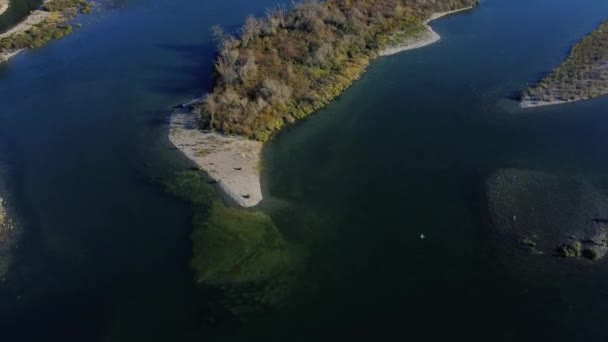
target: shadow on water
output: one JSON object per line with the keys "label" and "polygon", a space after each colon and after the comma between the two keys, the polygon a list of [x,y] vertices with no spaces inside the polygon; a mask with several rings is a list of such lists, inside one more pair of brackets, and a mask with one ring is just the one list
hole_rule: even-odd
{"label": "shadow on water", "polygon": [[[178,64],[158,65],[151,65],[150,68],[163,75],[170,75],[159,80],[149,80],[151,90],[160,94],[179,95],[193,91],[191,84],[196,84],[198,89],[207,90],[213,86],[213,77],[209,76],[213,74],[213,58],[216,48],[214,43],[208,43],[199,45],[175,44],[165,44],[158,46],[162,49],[170,51],[178,55],[182,62]],[[184,78],[189,78],[189,82],[184,82]]]}

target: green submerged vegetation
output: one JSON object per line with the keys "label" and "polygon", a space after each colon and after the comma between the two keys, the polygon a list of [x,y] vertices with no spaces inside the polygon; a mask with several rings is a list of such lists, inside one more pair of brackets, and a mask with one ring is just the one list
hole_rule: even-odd
{"label": "green submerged vegetation", "polygon": [[291,286],[299,263],[303,256],[301,249],[285,240],[269,216],[261,212],[229,207],[216,197],[214,190],[203,173],[195,171],[180,172],[166,185],[169,192],[191,203],[194,209],[192,241],[193,245],[191,267],[194,271],[196,281],[199,286],[217,288],[223,290],[229,309],[236,313],[249,310],[253,307],[278,305],[285,297]]}
{"label": "green submerged vegetation", "polygon": [[605,21],[592,33],[586,37],[573,48],[569,56],[565,62],[537,84],[526,90],[522,95],[522,101],[545,102],[559,102],[583,100],[608,94],[608,21]]}
{"label": "green submerged vegetation", "polygon": [[265,18],[248,17],[238,36],[228,35],[216,28],[215,34],[219,39],[219,53],[215,64],[216,76],[215,87],[194,110],[199,114],[201,128],[221,131],[226,134],[236,134],[265,142],[278,130],[286,124],[302,118],[326,105],[359,78],[381,49],[389,45],[393,33],[402,31],[406,34],[419,34],[423,21],[433,13],[458,9],[476,5],[478,0],[439,0],[435,1],[415,0],[328,0],[323,2],[308,1],[294,5],[293,9],[287,10],[279,7],[269,10]]}
{"label": "green submerged vegetation", "polygon": [[25,31],[16,33],[0,39],[0,53],[16,51],[39,47],[54,39],[60,38],[70,34],[73,30],[71,25],[66,24],[67,20],[73,17],[78,13],[91,13],[91,4],[85,0],[56,0],[45,3],[40,9],[50,13],[47,18]]}

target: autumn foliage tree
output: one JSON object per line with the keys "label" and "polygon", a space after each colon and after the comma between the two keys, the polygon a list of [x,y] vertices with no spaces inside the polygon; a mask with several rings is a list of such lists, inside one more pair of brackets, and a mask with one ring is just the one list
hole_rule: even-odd
{"label": "autumn foliage tree", "polygon": [[397,31],[417,26],[433,12],[446,11],[475,5],[478,0],[328,0],[324,2],[310,0],[295,5],[289,10],[279,6],[269,10],[264,18],[248,17],[237,35],[227,35],[220,29],[214,27],[214,34],[219,40],[218,52],[215,64],[216,80],[213,91],[198,106],[201,128],[218,130],[228,134],[236,134],[263,141],[268,139],[287,122],[303,117],[324,106],[360,76],[369,63],[387,43],[389,35]]}

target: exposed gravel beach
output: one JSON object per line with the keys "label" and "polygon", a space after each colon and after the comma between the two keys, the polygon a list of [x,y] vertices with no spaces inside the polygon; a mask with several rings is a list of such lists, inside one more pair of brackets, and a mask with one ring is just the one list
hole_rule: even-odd
{"label": "exposed gravel beach", "polygon": [[531,108],[544,106],[557,105],[578,101],[579,100],[567,101],[559,100],[551,101],[529,100],[522,100],[520,103],[520,107],[523,108]]}
{"label": "exposed gravel beach", "polygon": [[171,116],[169,134],[169,140],[212,179],[218,182],[219,187],[239,205],[245,207],[252,207],[259,203],[262,199],[259,170],[261,158],[262,143],[237,136],[226,136],[222,134],[199,130],[195,115],[185,110],[175,110]]}
{"label": "exposed gravel beach", "polygon": [[[440,35],[435,32],[428,24],[432,21],[448,15],[472,9],[474,7],[468,7],[452,11],[434,13],[423,23],[424,29],[420,32],[407,37],[406,39],[394,45],[382,50],[377,54],[380,56],[388,56],[405,51],[420,48],[435,43],[441,39]],[[397,35],[403,32],[398,32]]]}

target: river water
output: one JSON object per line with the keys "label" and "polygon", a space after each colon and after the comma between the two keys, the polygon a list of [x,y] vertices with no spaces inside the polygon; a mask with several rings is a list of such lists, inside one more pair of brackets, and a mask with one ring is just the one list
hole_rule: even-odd
{"label": "river water", "polygon": [[303,277],[286,306],[256,315],[239,324],[218,330],[200,328],[211,298],[195,289],[187,263],[190,256],[190,207],[166,194],[158,182],[190,164],[166,144],[166,123],[171,106],[200,95],[211,86],[213,47],[207,32],[214,23],[233,29],[250,13],[261,14],[277,1],[120,0],[81,21],[85,24],[75,34],[19,56],[0,68],[0,164],[2,168],[0,186],[23,233],[11,270],[0,286],[0,338],[4,341],[90,341],[317,340],[365,338],[384,341],[394,337],[412,340],[459,339],[502,341],[608,339],[603,325],[608,307],[608,265],[600,263],[587,271],[544,279],[516,273],[507,261],[496,255],[483,222],[483,180],[496,169],[511,167],[586,177],[608,174],[608,164],[603,148],[608,142],[608,98],[558,107],[521,111],[509,97],[564,60],[570,47],[608,16],[608,2],[592,0],[486,0],[479,9],[432,23],[443,40],[434,46],[377,60],[361,80],[327,108],[278,135],[265,150],[264,180],[267,198],[278,198],[298,208],[297,214],[276,219],[280,230],[289,226],[292,238],[309,241],[309,257]]}

